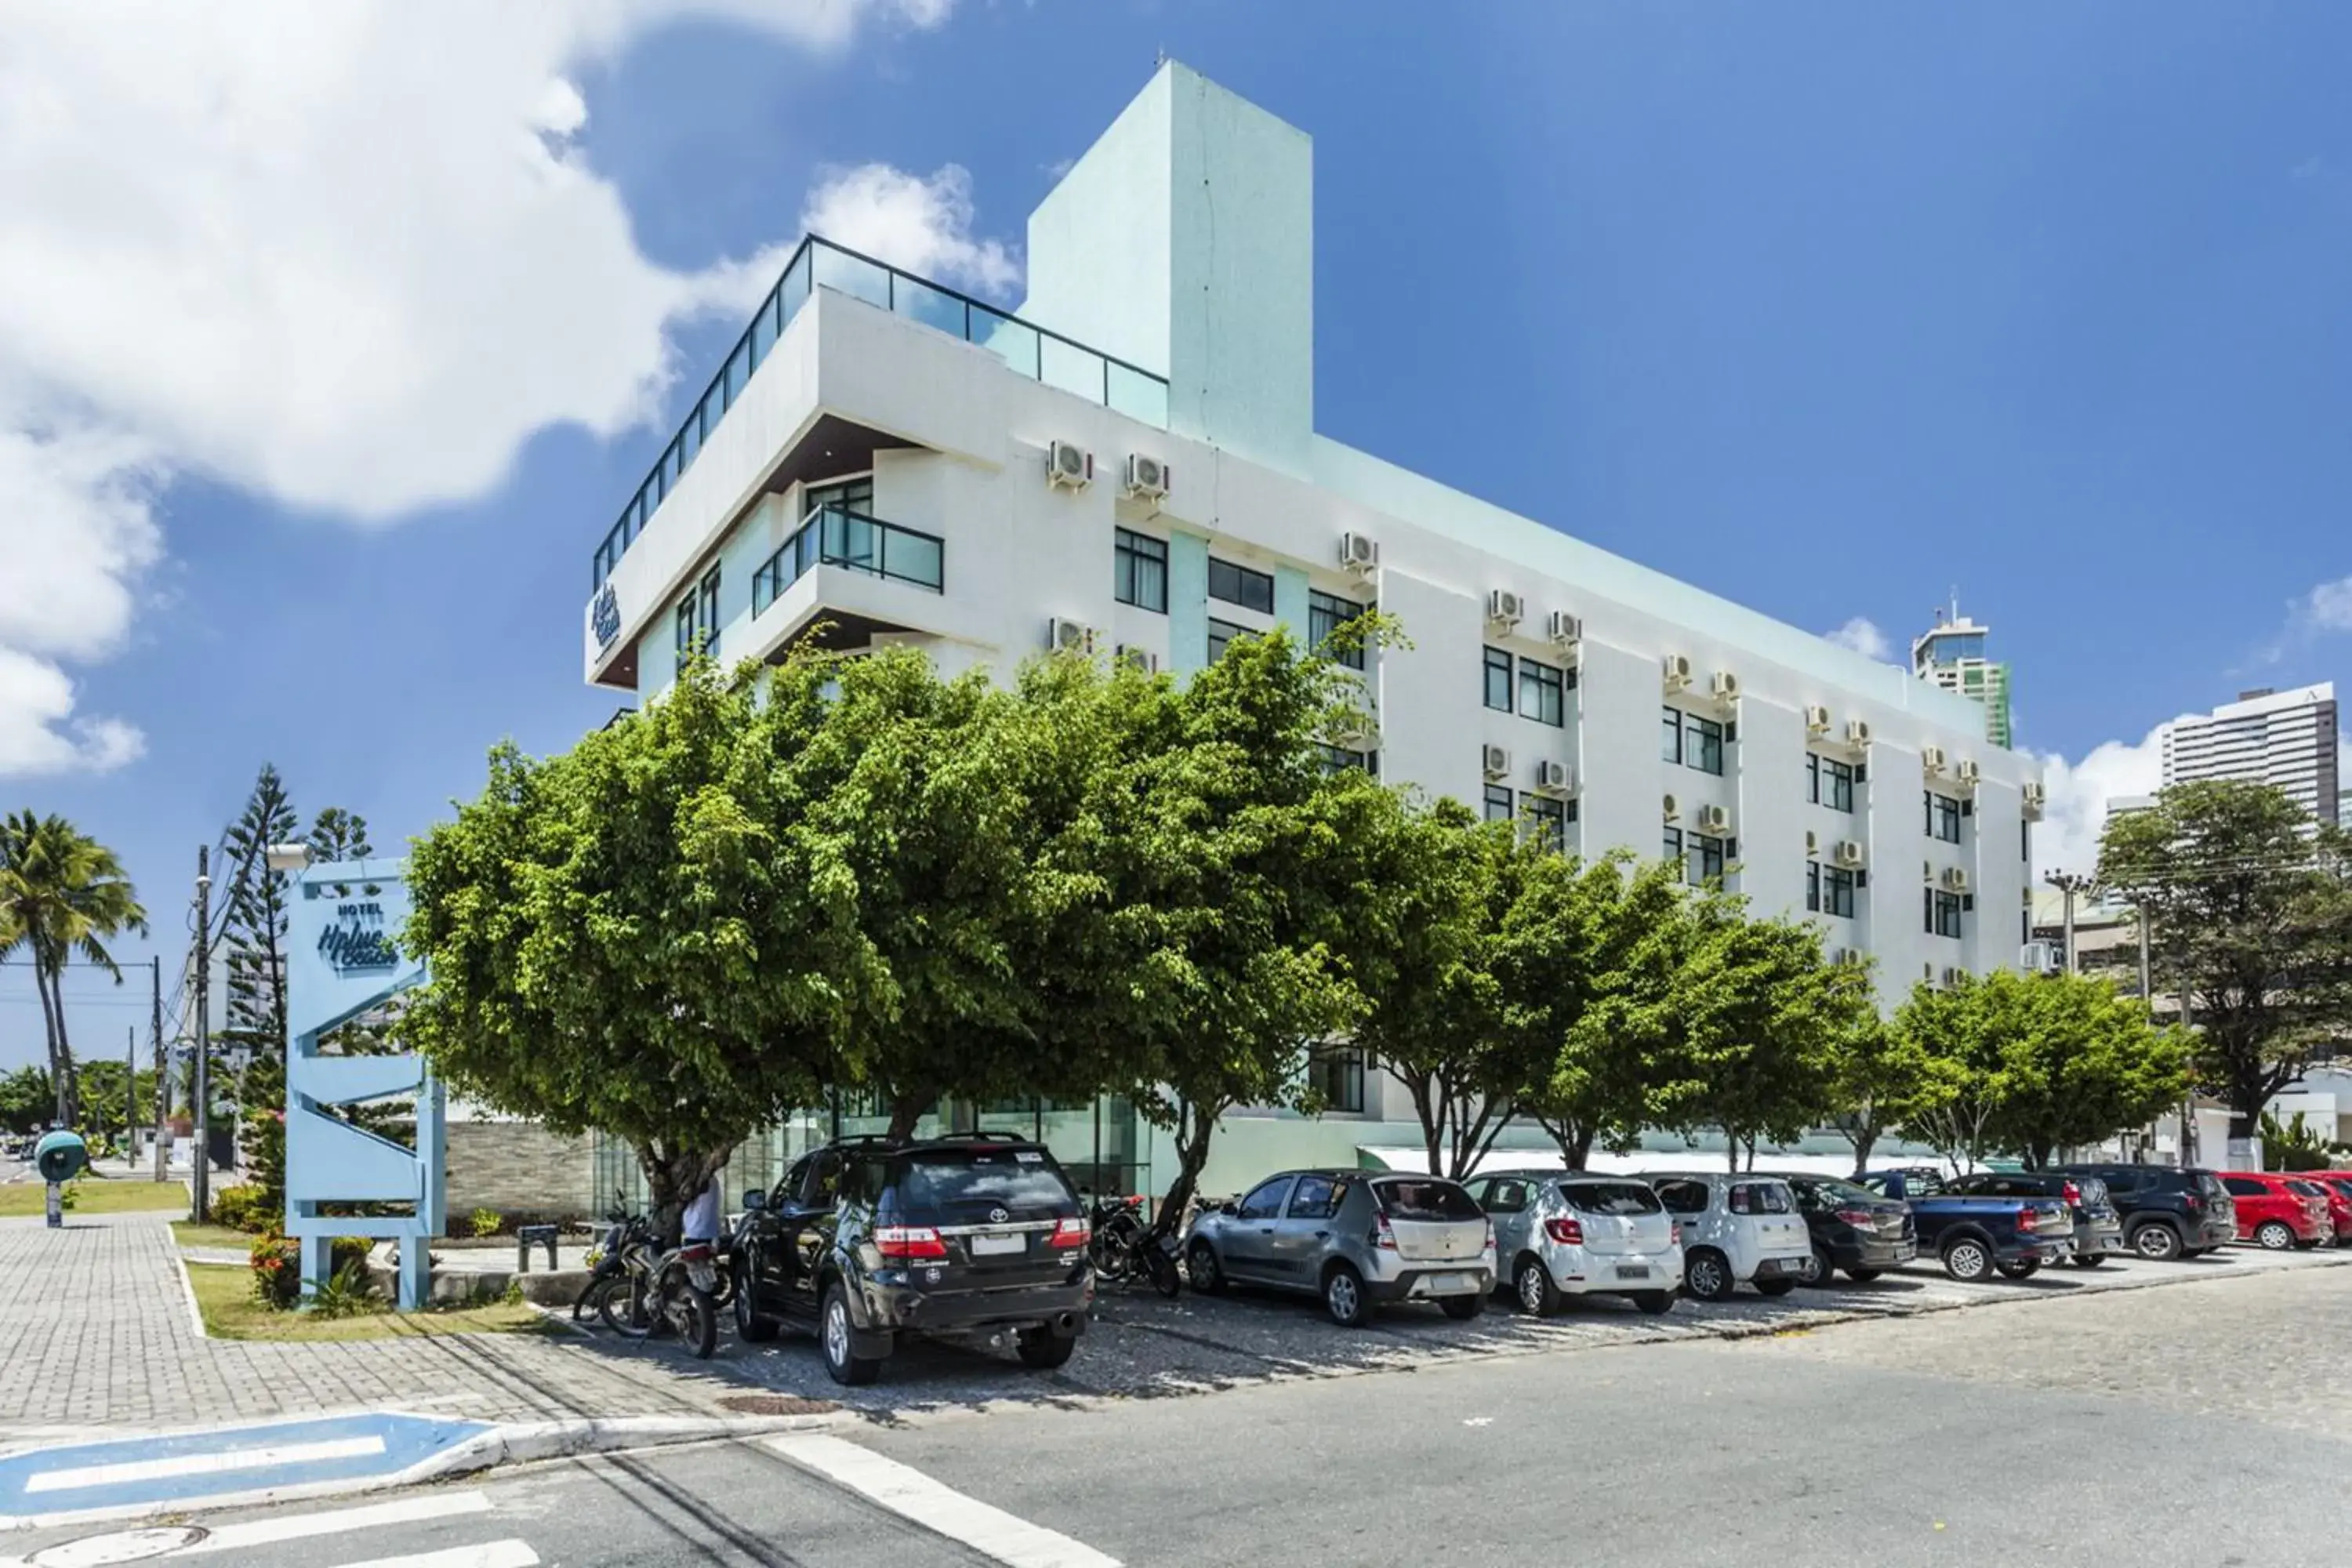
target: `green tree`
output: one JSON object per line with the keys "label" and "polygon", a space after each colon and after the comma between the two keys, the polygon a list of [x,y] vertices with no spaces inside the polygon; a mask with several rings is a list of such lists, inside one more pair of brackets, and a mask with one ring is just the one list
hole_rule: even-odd
{"label": "green tree", "polygon": [[59,980],[70,961],[104,970],[121,985],[123,975],[105,942],[126,932],[146,935],[147,918],[116,855],[59,817],[22,811],[0,821],[0,959],[22,948],[29,953],[44,1018],[57,1120],[68,1126],[78,1125],[79,1095]]}
{"label": "green tree", "polygon": [[1870,1019],[1856,1019],[1854,1026],[1836,1040],[1830,1095],[1835,1112],[1831,1121],[1853,1147],[1855,1177],[1866,1173],[1870,1156],[1879,1140],[1933,1110],[1939,1089],[1932,1058],[1915,1036],[1873,1016]]}
{"label": "green tree", "polygon": [[2133,900],[2147,925],[2157,987],[2187,991],[2196,1028],[2195,1062],[2199,1083],[2231,1105],[2233,1137],[2252,1137],[2265,1103],[2303,1072],[2315,1047],[2352,1035],[2352,835],[2315,822],[2280,790],[2256,783],[2218,781],[2173,785],[2160,793],[2152,810],[2109,816],[2103,836],[2098,873],[2101,883]]}
{"label": "green tree", "polygon": [[2295,1111],[2289,1121],[2283,1124],[2273,1112],[2265,1110],[2260,1121],[2265,1170],[2294,1172],[2328,1169],[2332,1163],[2328,1141],[2309,1125],[2305,1112]]}
{"label": "green tree", "polygon": [[657,1223],[667,1228],[745,1137],[849,1078],[850,1024],[872,1007],[884,977],[859,933],[852,848],[812,819],[810,802],[828,788],[841,760],[819,742],[838,662],[810,653],[760,679],[692,660],[667,696],[554,757],[534,762],[509,744],[493,751],[488,788],[415,843],[409,867],[414,910],[403,941],[431,971],[398,1026],[460,1092],[573,1135],[602,1130],[632,1146],[647,1180]]}
{"label": "green tree", "polygon": [[2000,1050],[2000,1094],[1988,1133],[1996,1146],[2016,1152],[2030,1168],[2042,1169],[2063,1150],[2091,1148],[2123,1131],[2140,1128],[2179,1101],[2188,1089],[2189,1047],[2179,1031],[2156,1027],[2141,1002],[2119,996],[2106,980],[2074,975],[2029,976],[1999,971],[1964,983],[1960,992],[1989,1014],[1986,1032]]}
{"label": "green tree", "polygon": [[1925,1071],[1899,1127],[1904,1133],[1937,1150],[1951,1164],[1963,1169],[1980,1164],[1990,1151],[1989,1137],[2003,1095],[1999,1043],[1988,1034],[1986,1011],[1972,1005],[1964,986],[1941,990],[1923,983],[1916,984],[1889,1023],[1890,1032],[1903,1049],[1916,1055]]}
{"label": "green tree", "polygon": [[0,1131],[22,1134],[46,1129],[53,1112],[55,1099],[48,1072],[39,1067],[26,1066],[0,1076]]}
{"label": "green tree", "polygon": [[269,868],[266,851],[296,837],[297,817],[278,770],[265,762],[240,816],[226,833],[224,857],[229,877],[222,939],[226,952],[226,1022],[217,1042],[237,1066],[237,1100],[248,1112],[282,1103],[285,1041],[285,944],[289,925],[289,874]]}
{"label": "green tree", "polygon": [[1515,1101],[1558,1142],[1568,1169],[1585,1170],[1594,1146],[1624,1148],[1664,1113],[1663,1057],[1675,1040],[1675,984],[1685,952],[1685,891],[1679,866],[1659,861],[1634,865],[1624,853],[1581,866],[1555,855],[1522,856],[1491,959],[1504,1022],[1523,1073]]}
{"label": "green tree", "polygon": [[156,1101],[154,1072],[151,1068],[139,1068],[131,1079],[131,1100],[125,1100],[126,1067],[121,1060],[100,1058],[82,1063],[79,1068],[83,1131],[94,1134],[101,1131],[110,1134],[124,1127],[126,1116],[140,1126],[151,1123]]}

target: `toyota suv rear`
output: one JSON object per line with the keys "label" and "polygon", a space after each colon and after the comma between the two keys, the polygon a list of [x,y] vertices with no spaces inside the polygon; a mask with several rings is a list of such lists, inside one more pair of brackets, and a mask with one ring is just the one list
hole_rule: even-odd
{"label": "toyota suv rear", "polygon": [[870,1383],[903,1332],[1013,1342],[1025,1365],[1048,1369],[1065,1364],[1086,1327],[1096,1288],[1087,1256],[1088,1222],[1075,1189],[1047,1150],[1029,1141],[981,1133],[916,1142],[854,1138],[825,1147],[796,1163],[771,1193],[747,1192],[745,1217],[733,1240],[738,1329],[746,1340],[770,1340],[787,1318],[814,1327],[828,1373],[839,1383]]}

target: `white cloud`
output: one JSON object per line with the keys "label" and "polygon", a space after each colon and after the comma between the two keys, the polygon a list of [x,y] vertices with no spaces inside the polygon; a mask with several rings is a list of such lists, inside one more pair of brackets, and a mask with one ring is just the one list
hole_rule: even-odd
{"label": "white cloud", "polygon": [[[119,764],[137,752],[135,731],[79,714],[64,663],[104,658],[129,635],[144,572],[163,552],[152,500],[174,475],[197,474],[294,506],[369,522],[488,490],[534,431],[566,421],[607,437],[651,416],[673,373],[668,331],[699,311],[745,310],[772,278],[772,256],[674,272],[641,254],[617,189],[588,165],[576,142],[589,113],[573,77],[682,15],[718,16],[819,52],[844,47],[861,25],[937,26],[953,0],[581,0],[562,5],[461,5],[454,0],[374,0],[273,8],[264,24],[228,26],[208,7],[26,2],[0,19],[0,773]],[[992,280],[1009,265],[1001,248],[971,240],[969,184],[957,170],[918,182],[967,275]]]}
{"label": "white cloud", "polygon": [[2047,798],[2043,819],[2035,828],[2032,838],[2036,879],[2056,869],[2087,873],[2095,870],[2108,800],[2116,797],[2155,795],[2161,788],[2163,725],[2157,726],[2137,743],[2112,740],[2096,746],[2080,761],[2072,763],[2058,753],[2040,754]]}
{"label": "white cloud", "polygon": [[2294,603],[2293,613],[2315,630],[2332,633],[2352,632],[2352,574],[2315,585],[2300,600]]}
{"label": "white cloud", "polygon": [[1012,254],[997,240],[975,239],[971,233],[974,215],[969,171],[951,163],[924,178],[877,163],[827,171],[803,210],[802,226],[850,247],[921,274],[1000,296],[1018,282],[1021,269]]}
{"label": "white cloud", "polygon": [[1894,651],[1891,643],[1885,633],[1872,620],[1856,616],[1833,631],[1823,634],[1826,639],[1879,662],[1891,662]]}

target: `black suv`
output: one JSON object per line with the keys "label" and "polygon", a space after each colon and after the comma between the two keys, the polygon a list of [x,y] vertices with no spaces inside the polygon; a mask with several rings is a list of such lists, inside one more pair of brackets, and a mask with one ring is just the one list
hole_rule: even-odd
{"label": "black suv", "polygon": [[2120,1215],[2126,1245],[2142,1257],[2156,1259],[2192,1258],[2221,1247],[2235,1239],[2236,1224],[2233,1204],[2217,1174],[2203,1169],[2147,1165],[2098,1163],[2064,1165],[2053,1168],[2062,1174],[2095,1176],[2105,1183],[2110,1201]]}
{"label": "black suv", "polygon": [[870,1138],[838,1141],[796,1162],[770,1193],[746,1192],[745,1215],[731,1241],[737,1327],[745,1341],[772,1340],[784,1318],[813,1325],[830,1376],[845,1385],[869,1384],[903,1331],[986,1339],[1011,1332],[1024,1364],[1049,1369],[1066,1364],[1085,1328],[1096,1289],[1087,1253],[1088,1224],[1076,1191],[1049,1152],[1033,1142],[985,1133],[913,1142]]}

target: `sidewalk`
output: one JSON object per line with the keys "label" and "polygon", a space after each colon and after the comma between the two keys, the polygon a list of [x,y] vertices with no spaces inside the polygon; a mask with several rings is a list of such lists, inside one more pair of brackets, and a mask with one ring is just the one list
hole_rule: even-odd
{"label": "sidewalk", "polygon": [[658,1358],[618,1355],[593,1341],[561,1332],[403,1337],[365,1342],[281,1344],[208,1340],[198,1330],[165,1215],[72,1217],[65,1229],[50,1231],[37,1219],[0,1224],[0,1445],[368,1409],[393,1409],[490,1422],[721,1414],[717,1399],[743,1386],[724,1375],[698,1375]]}

